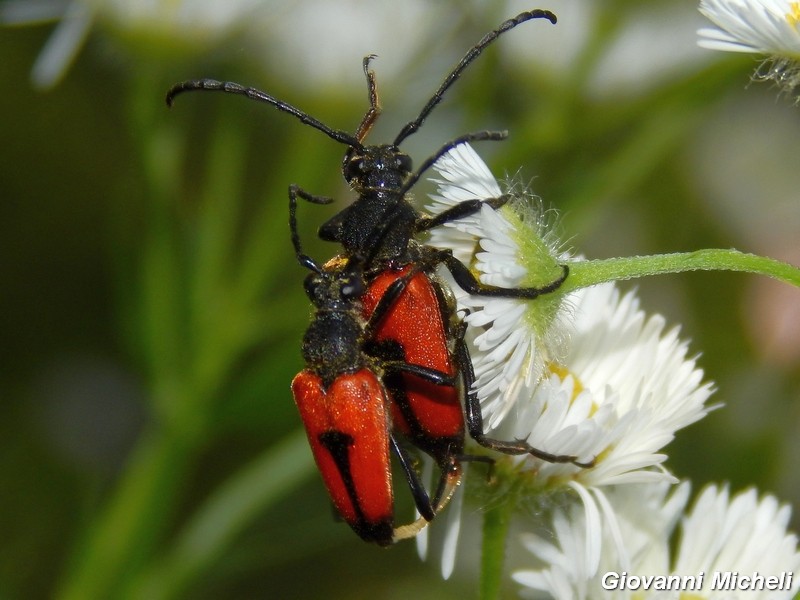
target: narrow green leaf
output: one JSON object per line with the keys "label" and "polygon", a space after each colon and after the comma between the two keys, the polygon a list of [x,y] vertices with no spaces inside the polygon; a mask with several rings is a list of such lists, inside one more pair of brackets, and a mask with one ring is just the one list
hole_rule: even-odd
{"label": "narrow green leaf", "polygon": [[313,472],[313,464],[304,432],[297,432],[271,448],[240,471],[224,484],[200,507],[181,532],[165,557],[155,560],[150,569],[137,583],[131,597],[152,600],[180,597],[186,586],[201,577],[202,571],[230,546],[234,539],[250,522],[276,502],[290,493]]}

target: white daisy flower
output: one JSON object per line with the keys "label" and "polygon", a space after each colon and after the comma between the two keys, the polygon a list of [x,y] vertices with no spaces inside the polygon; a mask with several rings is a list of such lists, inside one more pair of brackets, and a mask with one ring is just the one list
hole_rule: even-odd
{"label": "white daisy flower", "polygon": [[701,0],[699,10],[718,27],[698,29],[698,44],[702,47],[715,50],[763,54],[769,57],[756,72],[755,79],[771,80],[780,85],[783,90],[790,91],[800,84],[800,12],[800,2],[790,2],[786,0]]}
{"label": "white daisy flower", "polygon": [[[528,456],[506,458],[516,465],[514,476],[526,481],[531,495],[556,490],[571,490],[581,501],[587,514],[597,515],[597,519],[587,519],[585,567],[593,573],[599,568],[600,516],[613,517],[606,507],[605,490],[614,485],[676,481],[660,466],[667,457],[661,451],[673,438],[676,431],[702,418],[709,410],[705,403],[711,393],[711,384],[702,383],[702,372],[687,355],[687,345],[678,338],[676,329],[664,334],[664,319],[658,315],[646,318],[632,292],[621,297],[615,286],[608,284],[578,291],[570,297],[573,322],[563,362],[549,365],[547,377],[529,384],[521,374],[519,386],[512,386],[516,410],[491,435],[501,439],[523,439],[536,448],[552,453],[578,456],[584,461],[594,460],[594,467],[581,468],[569,463],[550,463]],[[445,547],[450,559],[441,566],[447,574],[453,570],[454,550]]]}
{"label": "white daisy flower", "polygon": [[702,47],[718,50],[738,52],[772,54],[800,60],[800,33],[797,28],[800,23],[800,2],[791,2],[783,0],[701,0],[699,10],[718,27],[698,29],[699,39],[698,44]]}
{"label": "white daisy flower", "polygon": [[[552,537],[547,539],[533,534],[523,534],[520,540],[541,567],[516,571],[511,577],[523,586],[522,595],[526,597],[542,597],[540,592],[557,599],[661,599],[684,597],[714,599],[737,597],[745,592],[748,599],[790,599],[800,586],[793,576],[800,567],[796,536],[786,532],[791,509],[768,495],[759,500],[755,490],[748,490],[731,499],[727,489],[710,486],[704,490],[689,513],[682,516],[690,488],[685,481],[667,496],[668,486],[663,483],[616,487],[606,495],[613,516],[603,528],[600,569],[593,573],[581,558],[586,544],[586,515],[576,506],[556,510],[552,517]],[[774,577],[773,586],[784,589],[759,589],[756,582],[748,589],[742,587],[743,577],[751,577],[756,573],[766,578]],[[677,552],[670,552],[676,537],[674,530],[680,518]]]}
{"label": "white daisy flower", "polygon": [[[476,378],[475,385],[490,436],[502,439],[522,439],[538,449],[555,454],[575,456],[594,465],[584,469],[570,463],[550,463],[528,456],[508,458],[531,485],[531,494],[544,490],[570,489],[582,499],[586,511],[599,515],[606,502],[601,488],[611,485],[675,480],[659,466],[667,457],[659,451],[672,440],[676,431],[704,417],[709,409],[705,404],[712,391],[675,329],[667,330],[663,316],[646,317],[633,293],[621,295],[611,283],[572,292],[566,299],[558,291],[533,300],[503,299],[457,294],[459,308],[469,310],[466,320]],[[518,198],[496,211],[486,207],[477,215],[454,224],[431,239],[431,244],[452,249],[476,271],[482,282],[500,286],[542,285],[541,281],[531,283],[527,273],[540,270],[549,261],[551,271],[564,256],[558,256],[557,243],[542,231],[546,220],[521,208],[527,198]],[[471,147],[463,145],[435,165],[441,176],[431,212],[439,212],[456,201],[472,198],[496,197],[499,187]],[[597,569],[600,531],[595,522],[586,535],[592,539],[587,556],[587,568]],[[469,237],[478,236],[481,251],[469,250]]]}
{"label": "white daisy flower", "polygon": [[633,292],[622,296],[611,283],[574,292],[558,326],[568,329],[562,359],[549,362],[549,375],[532,386],[532,394],[523,400],[511,422],[497,429],[527,439],[531,445],[556,453],[595,458],[595,467],[580,470],[572,465],[519,459],[523,468],[536,470],[541,481],[556,480],[570,472],[574,482],[589,487],[671,478],[657,467],[667,457],[658,452],[672,440],[676,431],[702,418],[710,410],[705,404],[712,391],[711,384],[702,382],[703,373],[688,355],[688,344],[679,339],[676,328],[665,332],[665,320],[659,314],[646,318]]}
{"label": "white daisy flower", "polygon": [[[710,574],[738,573],[746,577],[758,573],[767,576],[779,576],[784,573],[800,573],[800,554],[797,547],[797,535],[786,532],[791,516],[791,506],[781,505],[775,497],[766,494],[759,500],[757,491],[751,488],[730,498],[727,486],[721,489],[709,485],[700,496],[692,511],[682,522],[682,533],[674,568],[675,573],[686,573],[704,571]],[[753,590],[749,598],[790,599],[800,588],[800,576],[797,580],[787,581],[789,588],[782,590]],[[728,586],[727,590],[720,590],[716,597],[730,597],[730,590],[735,589]]]}

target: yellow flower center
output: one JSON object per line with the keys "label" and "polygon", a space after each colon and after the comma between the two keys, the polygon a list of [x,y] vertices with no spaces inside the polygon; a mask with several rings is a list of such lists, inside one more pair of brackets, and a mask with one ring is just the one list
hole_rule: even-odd
{"label": "yellow flower center", "polygon": [[[546,362],[546,369],[557,376],[563,381],[568,376],[572,376],[574,383],[570,403],[574,402],[578,395],[585,390],[585,388],[578,376],[563,365],[550,361]],[[593,403],[590,413],[590,416],[594,414],[599,407]]]}
{"label": "yellow flower center", "polygon": [[791,2],[789,5],[791,11],[787,13],[785,17],[789,24],[796,29],[798,28],[798,24],[800,24],[800,2]]}
{"label": "yellow flower center", "polygon": [[548,362],[546,366],[549,371],[559,377],[563,381],[567,376],[572,375],[574,382],[574,386],[570,402],[574,401],[579,394],[585,389],[579,378],[566,367],[554,362]]}

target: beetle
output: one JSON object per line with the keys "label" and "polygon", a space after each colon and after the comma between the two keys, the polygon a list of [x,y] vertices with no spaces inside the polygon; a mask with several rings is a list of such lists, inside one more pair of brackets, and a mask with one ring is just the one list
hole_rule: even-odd
{"label": "beetle", "polygon": [[[369,288],[363,272],[364,260],[358,256],[336,257],[322,265],[303,253],[296,223],[294,198],[290,202],[290,228],[298,262],[310,270],[303,286],[314,307],[314,314],[303,339],[302,352],[306,366],[292,381],[292,392],[304,425],[313,455],[336,510],[362,539],[385,546],[418,533],[449,501],[462,476],[459,453],[463,447],[463,432],[451,450],[439,452],[440,481],[433,499],[428,495],[394,429],[392,397],[383,382],[395,373],[408,373],[435,386],[453,387],[456,381],[450,373],[411,363],[389,351],[376,338],[375,332],[382,326],[389,311],[408,285],[420,274],[415,266],[385,285]],[[395,527],[393,512],[394,505],[390,456],[392,450],[398,458],[410,487],[420,518],[410,524]],[[368,310],[363,305],[367,293],[373,302]]]}

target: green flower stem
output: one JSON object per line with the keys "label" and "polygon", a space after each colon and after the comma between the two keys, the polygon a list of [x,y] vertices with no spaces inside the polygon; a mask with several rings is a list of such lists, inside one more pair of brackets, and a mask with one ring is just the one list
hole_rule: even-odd
{"label": "green flower stem", "polygon": [[312,473],[314,466],[304,432],[299,431],[271,448],[219,488],[205,503],[183,529],[165,557],[153,561],[153,565],[136,584],[134,590],[127,597],[154,600],[182,597],[186,586],[193,581],[223,553],[233,540],[255,516],[267,510],[269,506],[293,490]]}
{"label": "green flower stem", "polygon": [[517,502],[508,499],[488,508],[484,514],[483,520],[480,585],[479,590],[479,599],[484,600],[494,600],[500,597],[502,583],[503,579],[506,544],[512,511]]}
{"label": "green flower stem", "polygon": [[559,290],[564,294],[578,289],[611,281],[630,279],[646,276],[699,270],[714,271],[736,271],[764,275],[800,288],[800,268],[774,259],[746,253],[731,249],[705,249],[693,252],[569,262],[570,275]]}

